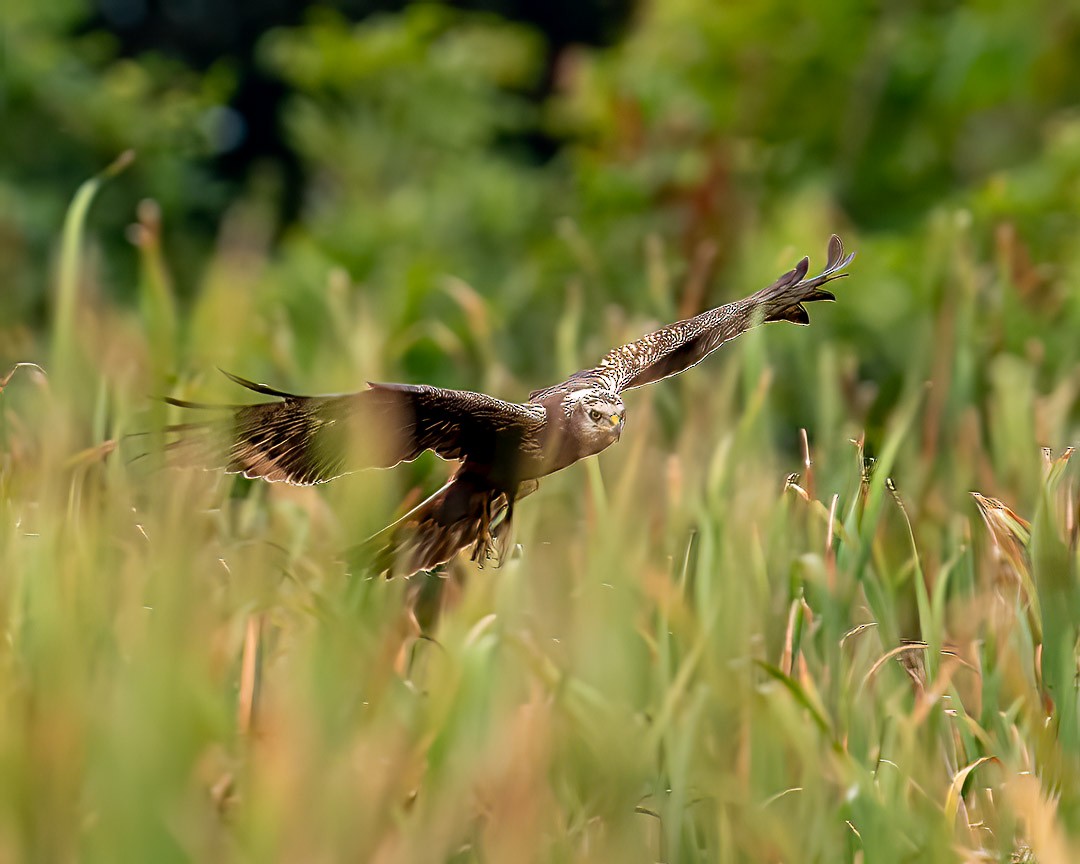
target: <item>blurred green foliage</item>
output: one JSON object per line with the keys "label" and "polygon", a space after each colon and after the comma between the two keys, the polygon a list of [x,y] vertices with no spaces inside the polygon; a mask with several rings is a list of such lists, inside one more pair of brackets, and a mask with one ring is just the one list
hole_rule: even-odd
{"label": "blurred green foliage", "polygon": [[[235,76],[228,57],[201,74],[161,56],[122,58],[107,34],[79,31],[80,3],[9,0],[5,8],[0,105],[0,374],[20,360],[41,363],[0,381],[0,860],[759,861],[1074,861],[1080,853],[1080,731],[1077,727],[1077,481],[1067,454],[1080,429],[1080,11],[1068,3],[736,4],[675,0],[643,5],[634,30],[615,48],[565,50],[550,97],[533,100],[544,36],[494,18],[423,4],[357,24],[315,7],[304,25],[266,33],[258,62],[290,87],[282,121],[307,178],[299,219],[279,225],[280,170],[268,162],[235,197],[210,168]],[[214,365],[299,391],[356,389],[364,379],[425,381],[522,397],[649,328],[761,287],[806,252],[818,259],[833,230],[860,252],[834,306],[813,310],[810,329],[771,325],[684,376],[630,396],[627,436],[600,459],[553,477],[518,509],[523,557],[494,572],[458,563],[450,578],[386,583],[345,578],[337,553],[390,518],[403,499],[439,484],[445,468],[432,459],[306,491],[153,469],[154,436],[167,414],[149,393],[236,400]],[[76,190],[128,148],[138,156],[123,172],[87,185],[63,222]],[[561,143],[543,163],[524,151],[530,134]],[[411,640],[406,608],[415,608],[435,641]]]}

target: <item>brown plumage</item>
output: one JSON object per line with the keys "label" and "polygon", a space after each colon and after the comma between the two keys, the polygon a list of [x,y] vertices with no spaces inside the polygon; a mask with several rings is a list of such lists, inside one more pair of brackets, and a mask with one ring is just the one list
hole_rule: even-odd
{"label": "brown plumage", "polygon": [[427,449],[461,466],[442,489],[362,546],[376,570],[410,574],[446,563],[460,550],[471,547],[474,560],[500,554],[509,537],[515,501],[534,489],[538,479],[609,447],[621,434],[625,413],[621,392],[666,378],[694,366],[714,350],[759,323],[778,321],[809,324],[804,302],[835,299],[822,285],[839,277],[855,255],[844,256],[840,238],[830,239],[826,268],[820,275],[806,279],[810,259],[805,258],[771,285],[746,298],[668,326],[609,352],[595,368],[580,371],[557,385],[533,392],[525,403],[511,403],[480,393],[406,384],[370,384],[363,392],[303,397],[227,374],[233,382],[276,400],[252,405],[215,406],[169,399],[176,406],[222,413],[220,417],[168,427],[180,436],[168,445],[175,463],[215,466],[250,477],[303,485],[321,483],[363,468],[391,466],[414,459]]}

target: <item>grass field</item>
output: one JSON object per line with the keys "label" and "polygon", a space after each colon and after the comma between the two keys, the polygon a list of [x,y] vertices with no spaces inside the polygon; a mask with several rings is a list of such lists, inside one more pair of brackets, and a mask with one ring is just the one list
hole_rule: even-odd
{"label": "grass field", "polygon": [[[769,862],[1033,862],[1080,862],[1080,526],[1080,290],[1080,10],[1059,0],[1015,4],[645,0],[607,46],[569,46],[554,58],[539,28],[436,4],[326,1],[253,37],[243,62],[229,53],[198,67],[167,53],[128,53],[88,15],[173,11],[207,4],[7,0],[0,44],[0,861],[9,862]],[[498,569],[457,561],[444,575],[391,581],[347,574],[341,553],[443,483],[448,467],[433,457],[305,490],[162,466],[162,427],[181,418],[158,397],[231,402],[244,397],[214,367],[301,393],[355,391],[367,380],[426,382],[520,399],[659,325],[757,290],[809,254],[816,272],[833,231],[858,253],[832,304],[812,304],[810,328],[775,323],[748,334],[680,377],[627,393],[627,426],[617,447],[549,478],[516,509],[517,556]],[[280,94],[266,143],[293,160],[293,178],[273,159],[226,178],[224,141],[246,63]],[[343,7],[401,10],[348,19]]]}
{"label": "grass field", "polygon": [[[387,520],[418,477],[439,476],[435,466],[353,476],[320,490],[265,486],[154,465],[154,437],[124,439],[165,419],[148,396],[173,364],[193,371],[176,393],[229,393],[200,362],[208,346],[246,340],[241,290],[259,262],[226,250],[190,313],[177,313],[149,207],[134,233],[144,264],[138,310],[106,303],[84,271],[85,215],[98,180],[77,195],[65,229],[52,354],[41,366],[15,369],[0,392],[0,861],[1074,861],[1080,855],[1080,727],[1077,719],[1077,486],[1067,450],[1080,378],[1042,355],[1033,329],[1025,354],[999,352],[1036,313],[1010,307],[1020,254],[1004,233],[989,248],[974,243],[970,216],[957,211],[929,224],[916,289],[928,308],[903,327],[927,349],[912,355],[891,409],[871,417],[873,358],[858,357],[842,334],[896,282],[888,243],[846,238],[859,253],[836,305],[813,309],[810,329],[771,324],[681,377],[630,396],[623,443],[597,459],[548,479],[518,510],[520,556],[499,570],[457,562],[446,575],[407,582],[350,578],[337,559],[341,548]],[[335,322],[320,346],[324,378],[282,383],[334,390],[342,381],[379,377],[386,347],[375,311],[346,304],[331,272],[323,312]],[[591,333],[572,302],[557,327],[551,379],[648,325],[633,309]],[[498,362],[482,299],[460,285],[488,379],[507,396],[528,387]],[[763,252],[728,296],[762,285],[813,246]],[[678,295],[647,249],[649,297]],[[261,331],[263,342],[290,357],[286,329]],[[418,613],[429,638],[413,639],[406,610]]]}

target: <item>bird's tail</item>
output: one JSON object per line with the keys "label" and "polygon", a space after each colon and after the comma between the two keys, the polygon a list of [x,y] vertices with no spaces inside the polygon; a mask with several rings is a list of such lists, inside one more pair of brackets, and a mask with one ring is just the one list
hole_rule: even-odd
{"label": "bird's tail", "polygon": [[820,287],[833,280],[847,276],[841,271],[855,258],[855,252],[844,256],[842,240],[836,235],[832,235],[829,242],[826,267],[822,273],[806,279],[810,258],[804,257],[794,268],[783,275],[772,284],[753,295],[749,300],[753,311],[762,313],[762,322],[787,321],[802,325],[809,324],[809,318],[803,303],[821,300],[828,301],[835,300],[834,294]]}
{"label": "bird's tail", "polygon": [[429,571],[449,561],[460,551],[472,547],[472,558],[483,563],[490,557],[502,558],[510,531],[506,494],[478,476],[467,472],[460,472],[438,491],[392,524],[348,551],[346,560],[352,569],[407,577],[422,571]]}

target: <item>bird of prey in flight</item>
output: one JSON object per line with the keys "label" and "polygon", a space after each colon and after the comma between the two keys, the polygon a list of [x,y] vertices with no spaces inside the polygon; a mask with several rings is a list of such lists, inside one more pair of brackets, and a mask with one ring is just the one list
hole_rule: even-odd
{"label": "bird of prey in flight", "polygon": [[431,570],[471,547],[473,561],[502,554],[509,536],[515,501],[536,489],[538,479],[600,452],[619,440],[626,414],[621,392],[672,376],[693,367],[721,345],[760,323],[778,321],[809,324],[805,302],[836,299],[823,285],[843,275],[854,254],[845,255],[839,237],[830,238],[826,266],[821,274],[807,279],[808,257],[756,294],[672,324],[609,352],[595,367],[576,372],[565,381],[533,392],[525,402],[508,402],[486,394],[421,385],[372,383],[357,393],[310,396],[295,395],[224,373],[236,383],[275,401],[246,405],[209,405],[168,398],[170,404],[211,414],[206,420],[167,427],[180,437],[169,444],[173,464],[194,462],[255,478],[300,485],[318,484],[364,468],[389,468],[431,449],[442,459],[459,462],[457,470],[442,488],[366,544],[376,552],[377,569],[405,575]]}

